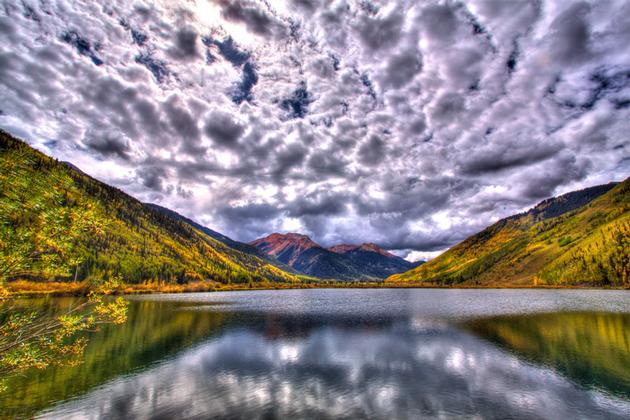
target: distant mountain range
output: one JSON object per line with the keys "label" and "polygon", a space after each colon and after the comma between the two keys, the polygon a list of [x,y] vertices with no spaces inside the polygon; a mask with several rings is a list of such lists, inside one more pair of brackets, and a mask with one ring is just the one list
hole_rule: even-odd
{"label": "distant mountain range", "polygon": [[630,286],[630,178],[618,184],[612,183],[573,192],[545,200],[527,212],[503,219],[457,245],[431,261],[410,271],[388,277],[387,283],[412,282],[430,285],[517,286],[545,285],[590,286]]}
{"label": "distant mountain range", "polygon": [[325,279],[360,280],[379,280],[391,275],[409,270],[417,266],[423,262],[411,263],[382,249],[375,244],[369,243],[358,245],[342,244],[326,248],[314,242],[308,236],[296,233],[290,233],[284,234],[274,233],[266,237],[258,239],[250,243],[253,246],[300,272],[307,275]]}

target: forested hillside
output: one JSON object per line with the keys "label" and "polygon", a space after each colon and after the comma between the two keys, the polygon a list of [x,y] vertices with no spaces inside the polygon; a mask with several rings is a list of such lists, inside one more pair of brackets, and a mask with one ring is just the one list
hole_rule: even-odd
{"label": "forested hillside", "polygon": [[611,184],[585,189],[544,201],[528,212],[504,219],[450,249],[435,259],[413,270],[387,278],[389,282],[416,282],[434,285],[459,285],[501,286],[554,285],[630,286],[630,178],[619,184]]}
{"label": "forested hillside", "polygon": [[71,166],[48,157],[6,133],[0,131],[0,280],[28,279],[33,280],[86,280],[96,282],[114,278],[130,283],[151,281],[184,283],[199,280],[206,280],[224,283],[242,283],[262,281],[297,281],[297,277],[275,266],[272,259],[261,257],[230,246],[224,241],[215,239],[200,229],[170,214],[143,203],[117,189],[89,177]]}
{"label": "forested hillside", "polygon": [[240,251],[249,255],[255,256],[289,273],[298,274],[292,267],[284,264],[278,260],[261,251],[252,245],[234,240],[220,233],[210,229],[170,209],[151,203],[145,203],[145,205],[172,218],[180,221],[200,231],[233,249]]}

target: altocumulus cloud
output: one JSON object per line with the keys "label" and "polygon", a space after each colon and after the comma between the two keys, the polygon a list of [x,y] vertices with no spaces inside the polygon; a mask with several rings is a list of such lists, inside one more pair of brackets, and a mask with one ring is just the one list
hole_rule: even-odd
{"label": "altocumulus cloud", "polygon": [[389,1],[262,1],[246,0],[128,2],[48,1],[3,1],[0,16],[0,126],[38,147],[143,200],[161,203],[242,241],[275,231],[303,231],[324,244],[370,241],[411,256],[432,255],[497,219],[523,209],[551,195],[628,176],[630,170],[630,5],[627,1]]}

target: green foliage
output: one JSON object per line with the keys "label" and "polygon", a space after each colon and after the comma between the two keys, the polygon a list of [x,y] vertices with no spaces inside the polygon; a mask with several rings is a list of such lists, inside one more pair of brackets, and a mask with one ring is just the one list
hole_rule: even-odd
{"label": "green foliage", "polygon": [[6,388],[5,381],[14,376],[33,369],[44,369],[56,365],[76,365],[81,362],[84,349],[88,342],[81,334],[105,323],[122,324],[126,321],[127,302],[122,298],[111,300],[104,299],[103,295],[94,293],[84,303],[56,316],[50,316],[35,311],[22,308],[5,299],[0,309],[0,379],[0,392]]}
{"label": "green foliage", "polygon": [[[34,272],[47,277],[70,276],[73,268],[77,266],[86,253],[83,237],[96,236],[102,233],[102,219],[96,216],[95,205],[84,197],[69,193],[71,189],[71,179],[60,172],[51,171],[46,169],[41,159],[25,147],[19,147],[9,153],[3,150],[0,166],[0,280],[4,277],[26,275]],[[27,176],[29,170],[40,170],[39,176],[33,177]]]}
{"label": "green foliage", "polygon": [[630,272],[630,220],[626,218],[615,223],[610,223],[597,230],[578,244],[545,267],[539,274],[540,281],[550,284],[576,284],[583,283],[596,285],[597,284],[623,287],[630,286],[629,276]]}
{"label": "green foliage", "polygon": [[563,247],[571,243],[574,240],[570,237],[572,236],[567,236],[563,237],[558,240],[558,245],[561,247]]}
{"label": "green foliage", "polygon": [[528,212],[502,220],[457,245],[435,259],[408,272],[390,277],[388,281],[409,281],[430,283],[442,285],[469,284],[492,286],[511,285],[581,285],[630,287],[630,178],[611,189],[606,185],[574,193],[575,202],[565,197],[547,200]]}
{"label": "green foliage", "polygon": [[[224,312],[185,310],[189,303],[141,300],[130,300],[127,309],[127,321],[121,325],[105,324],[99,326],[99,331],[81,333],[81,337],[87,338],[87,344],[83,353],[81,365],[76,366],[60,365],[56,364],[45,370],[32,370],[7,379],[6,384],[11,392],[0,393],[0,418],[31,418],[53,401],[67,400],[82,394],[113,379],[152,365],[160,360],[192,346],[219,332],[231,315]],[[74,298],[57,298],[53,299],[37,298],[23,302],[22,312],[36,307],[41,316],[55,317],[76,306],[80,299]]]}
{"label": "green foliage", "polygon": [[517,237],[496,250],[481,256],[458,271],[449,273],[439,279],[446,284],[456,284],[475,279],[482,274],[512,254],[521,250],[527,246],[527,240],[523,237]]}
{"label": "green foliage", "polygon": [[140,202],[114,188],[97,181],[66,165],[37,152],[24,143],[0,131],[0,268],[0,282],[15,279],[39,280],[86,281],[96,287],[114,277],[129,283],[155,282],[184,284],[196,280],[217,281],[225,284],[267,281],[299,281],[297,277],[271,265],[259,257],[233,248],[190,225]]}

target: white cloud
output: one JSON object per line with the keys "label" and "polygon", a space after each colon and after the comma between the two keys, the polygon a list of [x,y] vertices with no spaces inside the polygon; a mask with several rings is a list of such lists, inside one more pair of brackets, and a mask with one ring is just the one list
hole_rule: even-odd
{"label": "white cloud", "polygon": [[442,250],[429,252],[417,251],[412,251],[408,253],[405,257],[405,259],[412,262],[421,261],[428,261],[435,258],[444,252],[446,249]]}

